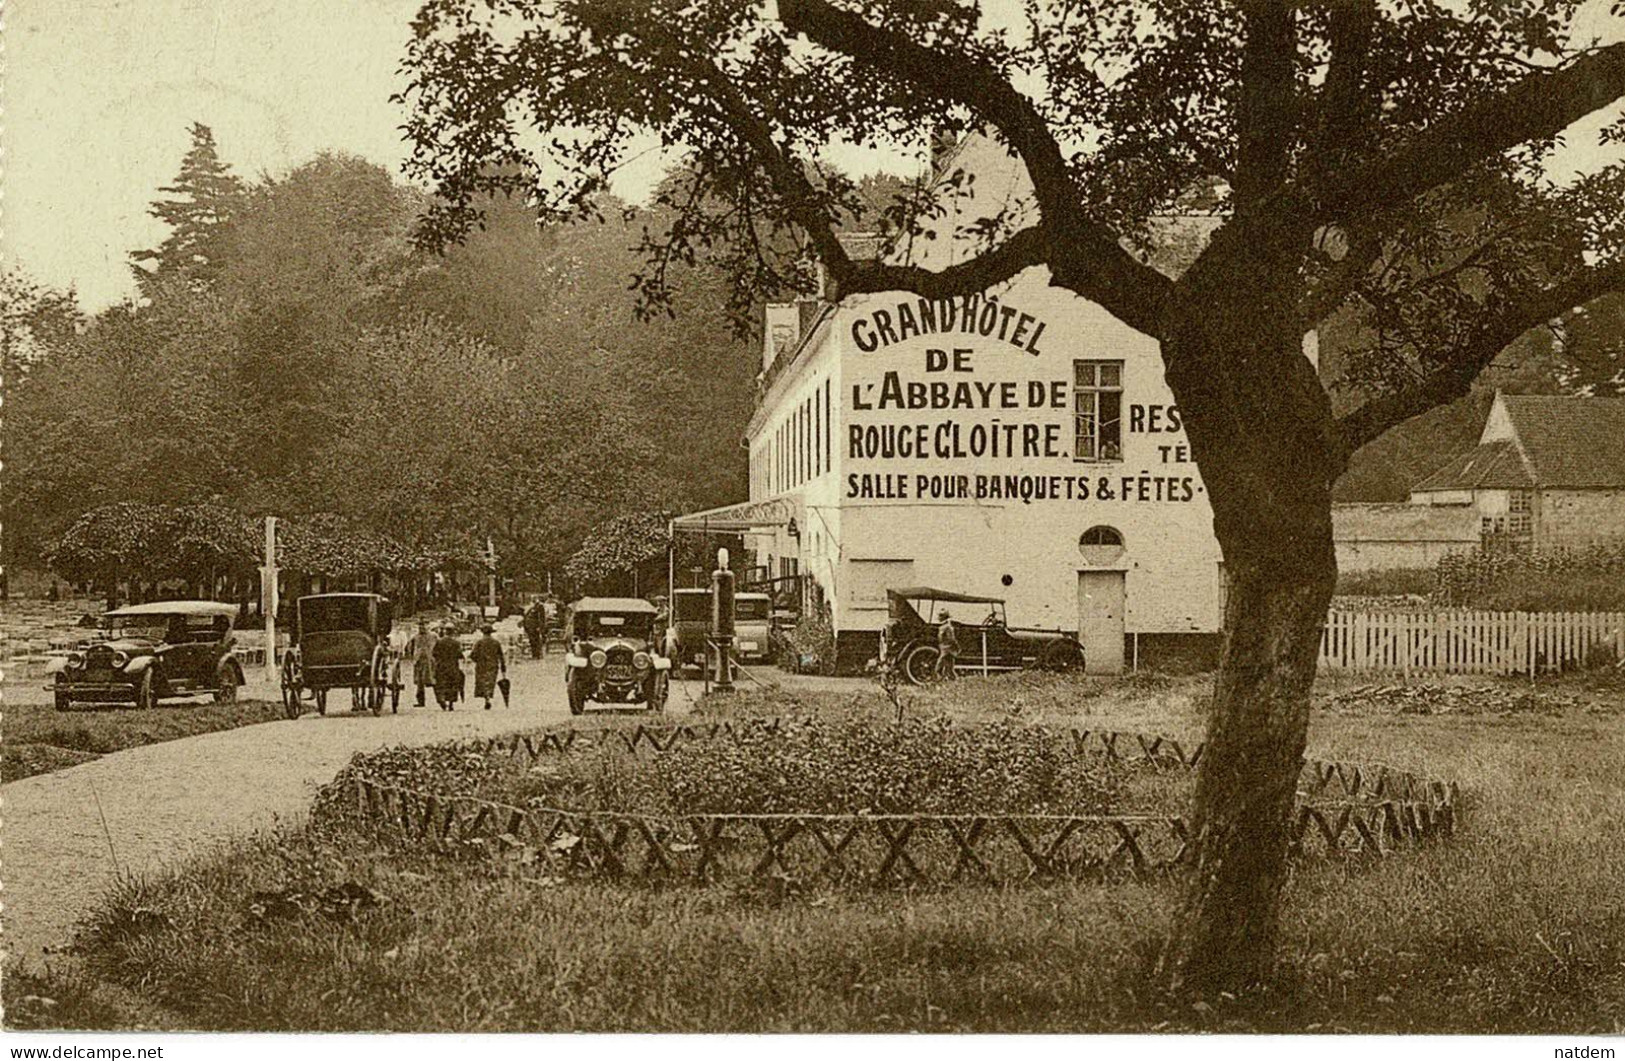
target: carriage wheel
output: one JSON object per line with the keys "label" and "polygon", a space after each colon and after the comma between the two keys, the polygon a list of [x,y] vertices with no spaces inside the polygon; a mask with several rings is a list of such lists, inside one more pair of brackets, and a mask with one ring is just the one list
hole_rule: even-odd
{"label": "carriage wheel", "polygon": [[284,659],[281,669],[280,682],[282,701],[288,719],[297,719],[302,712],[300,701],[301,689],[292,656]]}

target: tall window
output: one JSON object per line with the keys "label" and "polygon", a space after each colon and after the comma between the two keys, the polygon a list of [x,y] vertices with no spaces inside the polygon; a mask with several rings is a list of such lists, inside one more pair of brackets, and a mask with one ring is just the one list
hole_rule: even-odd
{"label": "tall window", "polygon": [[1075,365],[1074,408],[1075,442],[1074,457],[1080,461],[1118,461],[1122,459],[1122,360],[1076,360]]}
{"label": "tall window", "polygon": [[824,465],[826,469],[832,468],[832,450],[831,381],[826,379],[824,387],[824,406],[825,440]]}

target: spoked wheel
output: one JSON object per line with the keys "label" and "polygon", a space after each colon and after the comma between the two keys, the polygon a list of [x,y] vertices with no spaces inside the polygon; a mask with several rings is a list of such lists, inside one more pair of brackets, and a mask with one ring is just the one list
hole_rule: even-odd
{"label": "spoked wheel", "polygon": [[929,684],[937,679],[937,667],[940,654],[934,646],[922,644],[909,649],[903,658],[901,668],[903,675],[911,684],[920,685]]}
{"label": "spoked wheel", "polygon": [[280,671],[280,686],[285,713],[289,719],[296,719],[302,714],[301,695],[301,682],[295,655],[290,655],[284,658]]}
{"label": "spoked wheel", "polygon": [[382,644],[375,646],[370,673],[371,679],[368,689],[369,706],[375,717],[381,715],[390,681],[390,661],[387,649]]}

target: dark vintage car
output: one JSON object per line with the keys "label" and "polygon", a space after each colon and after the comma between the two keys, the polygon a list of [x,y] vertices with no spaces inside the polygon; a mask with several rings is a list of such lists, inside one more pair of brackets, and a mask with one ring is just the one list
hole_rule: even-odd
{"label": "dark vintage car", "polygon": [[209,693],[220,703],[234,702],[245,677],[234,651],[233,621],[238,611],[237,605],[204,601],[169,601],[127,606],[109,611],[100,618],[97,635],[55,667],[51,686],[56,710],[68,710],[75,702],[126,703],[146,709],[167,698]]}
{"label": "dark vintage car", "polygon": [[583,598],[572,605],[566,627],[565,681],[570,712],[580,716],[589,702],[618,706],[641,705],[652,711],[663,711],[668,696],[671,661],[660,652],[655,606],[638,598]]}
{"label": "dark vintage car", "polygon": [[735,596],[735,647],[738,658],[747,662],[772,660],[776,649],[772,626],[773,611],[771,598],[767,593],[741,592]]}
{"label": "dark vintage car", "polygon": [[386,696],[390,699],[392,710],[398,710],[401,687],[389,638],[393,623],[393,604],[386,598],[372,593],[327,593],[302,597],[296,602],[290,648],[281,665],[281,688],[285,710],[291,719],[302,714],[302,699],[308,694],[320,714],[327,714],[328,693],[337,687],[350,690],[352,711],[381,714]]}
{"label": "dark vintage car", "polygon": [[1031,668],[1065,671],[1083,671],[1085,664],[1084,647],[1065,631],[1010,627],[1006,621],[1004,600],[924,587],[909,587],[887,590],[889,615],[881,640],[880,664],[893,668],[911,683],[922,684],[935,678],[940,653],[938,647],[938,617],[945,609],[954,617],[959,653],[955,674],[985,674]]}
{"label": "dark vintage car", "polygon": [[711,591],[707,588],[682,588],[674,591],[671,602],[671,627],[672,637],[667,647],[668,652],[676,666],[704,668],[708,655],[707,640],[710,634],[712,605]]}

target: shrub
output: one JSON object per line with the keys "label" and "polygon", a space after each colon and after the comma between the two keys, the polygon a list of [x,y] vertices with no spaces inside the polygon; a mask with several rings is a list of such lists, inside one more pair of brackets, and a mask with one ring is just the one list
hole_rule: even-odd
{"label": "shrub", "polygon": [[1119,783],[1098,758],[1076,756],[1063,735],[1002,721],[979,727],[954,726],[941,717],[881,725],[859,718],[836,719],[809,718],[793,721],[777,731],[747,730],[738,740],[701,742],[677,746],[659,756],[655,766],[674,809],[687,813],[967,813],[1096,813],[1108,809]]}
{"label": "shrub", "polygon": [[1625,542],[1592,546],[1528,551],[1493,549],[1443,557],[1435,569],[1438,580],[1437,598],[1444,604],[1501,611],[1625,611]]}

